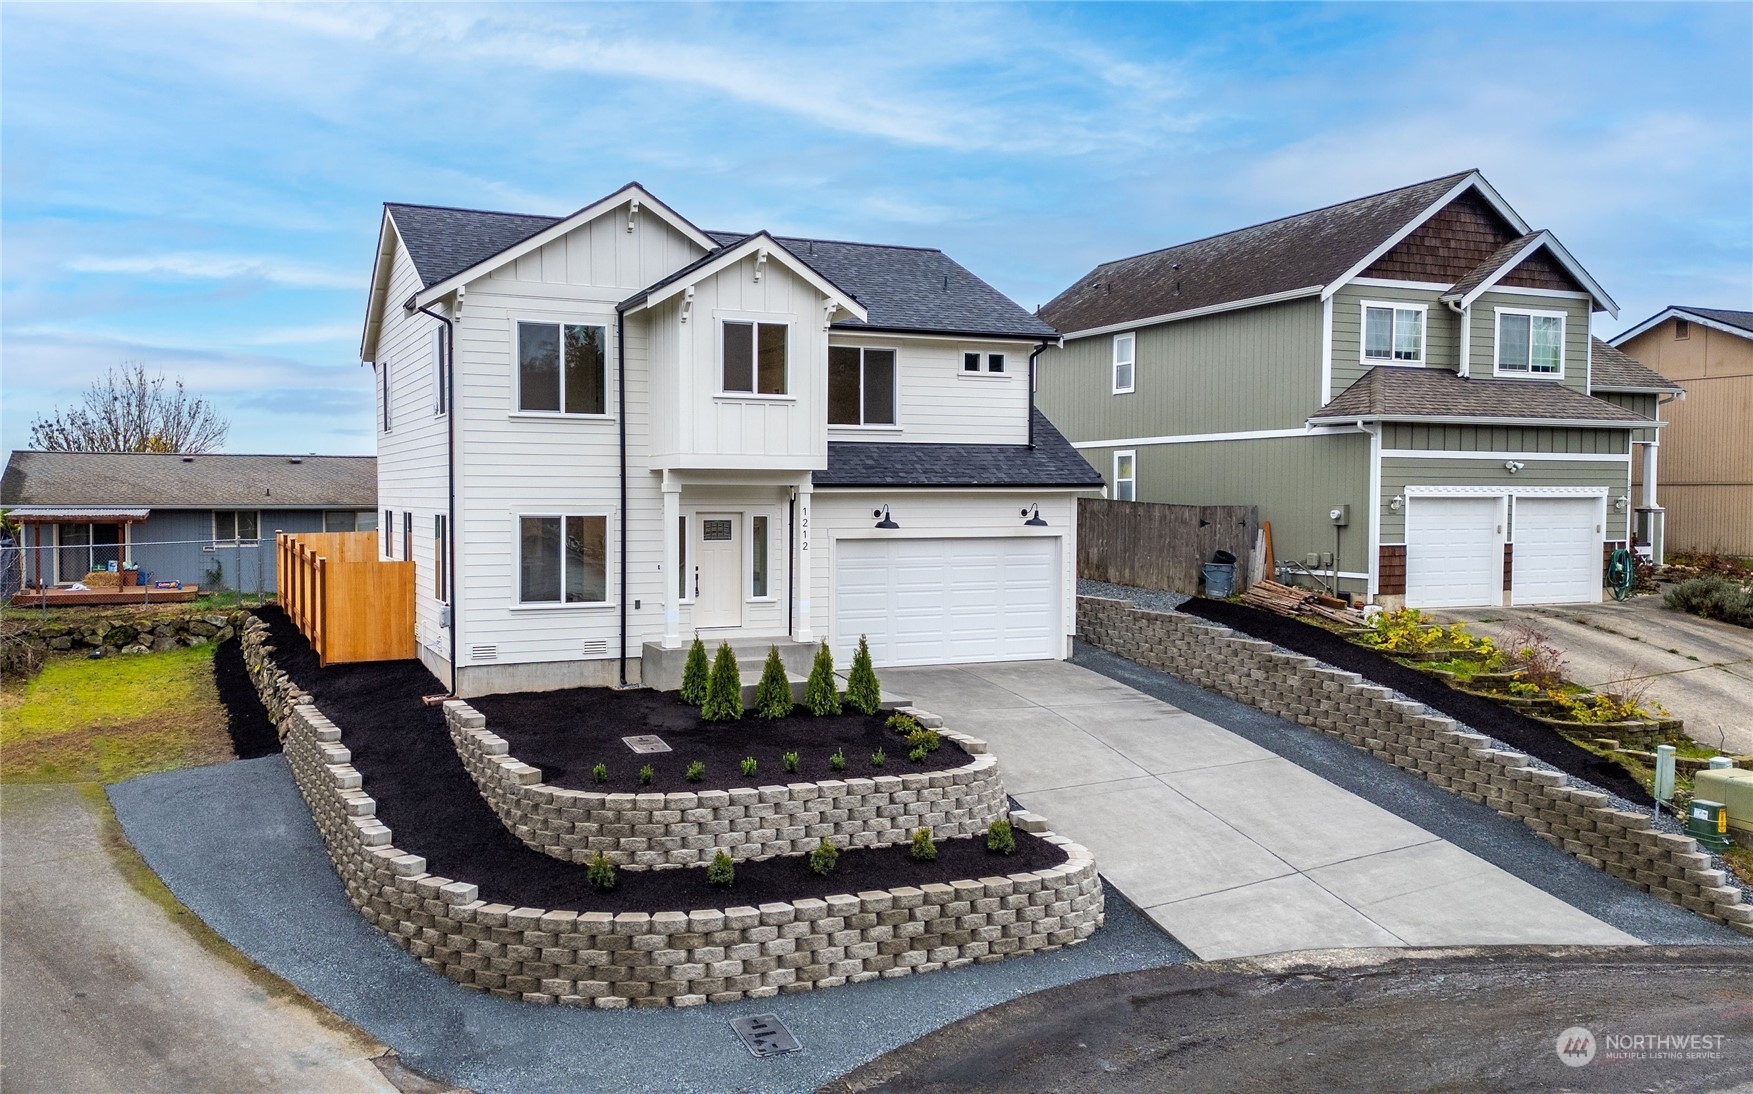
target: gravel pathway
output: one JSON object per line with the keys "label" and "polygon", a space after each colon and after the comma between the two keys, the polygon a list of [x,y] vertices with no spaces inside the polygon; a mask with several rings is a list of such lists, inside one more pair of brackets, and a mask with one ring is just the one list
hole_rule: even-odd
{"label": "gravel pathway", "polygon": [[1078,595],[1131,601],[1144,609],[1158,611],[1173,611],[1191,598],[1185,595],[1164,590],[1154,590],[1083,579],[1078,579]]}

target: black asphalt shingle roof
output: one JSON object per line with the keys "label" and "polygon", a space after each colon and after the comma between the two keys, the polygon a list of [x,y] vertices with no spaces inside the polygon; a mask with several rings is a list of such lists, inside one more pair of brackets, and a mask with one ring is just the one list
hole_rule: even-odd
{"label": "black asphalt shingle roof", "polygon": [[1626,353],[1597,337],[1591,337],[1590,384],[1592,390],[1623,391],[1656,391],[1679,392],[1682,388]]}
{"label": "black asphalt shingle roof", "polygon": [[1034,413],[1034,449],[1023,445],[829,441],[827,470],[814,472],[811,480],[817,487],[940,487],[1007,486],[1100,488],[1105,480],[1038,409]]}
{"label": "black asphalt shingle roof", "polygon": [[0,506],[34,505],[291,508],[376,508],[376,457],[348,456],[225,454],[89,453],[21,450],[12,453],[0,483]]}
{"label": "black asphalt shingle roof", "polygon": [[385,203],[424,287],[429,287],[462,272],[559,222],[563,218],[394,203]]}
{"label": "black asphalt shingle roof", "polygon": [[1650,419],[1550,380],[1464,378],[1446,369],[1397,366],[1376,366],[1309,418],[1313,421],[1367,418],[1409,419],[1428,418],[1536,419],[1610,425],[1647,424]]}

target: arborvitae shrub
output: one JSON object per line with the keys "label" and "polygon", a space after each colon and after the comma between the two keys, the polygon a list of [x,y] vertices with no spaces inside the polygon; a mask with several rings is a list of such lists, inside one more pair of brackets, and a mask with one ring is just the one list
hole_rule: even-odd
{"label": "arborvitae shrub", "polygon": [[685,666],[679,693],[682,700],[695,707],[701,707],[707,699],[709,671],[708,657],[703,640],[696,636],[692,644]]}
{"label": "arborvitae shrub", "polygon": [[841,711],[841,702],[837,688],[837,681],[833,667],[832,655],[827,643],[822,642],[814,659],[811,672],[806,685],[804,704],[815,716],[838,715]]}
{"label": "arborvitae shrub", "polygon": [[639,777],[641,785],[650,785],[654,777],[654,769],[650,763],[642,766],[639,773]]}
{"label": "arborvitae shrub", "polygon": [[741,719],[743,711],[740,674],[734,653],[728,643],[721,643],[712,665],[706,699],[702,707],[702,718],[707,721],[724,721]]}
{"label": "arborvitae shrub", "polygon": [[930,828],[922,827],[915,830],[912,837],[909,853],[914,860],[927,861],[935,860],[937,856],[937,850],[931,836]]}
{"label": "arborvitae shrub", "polygon": [[735,877],[735,868],[733,859],[723,850],[718,850],[707,870],[707,880],[710,884],[728,887],[734,883]]}
{"label": "arborvitae shrub", "polygon": [[866,715],[874,714],[880,706],[880,685],[873,667],[866,637],[861,635],[851,666],[846,693],[846,703],[855,710]]}
{"label": "arborvitae shrub", "polygon": [[594,782],[600,784],[606,782],[608,775],[608,770],[606,764],[600,762],[595,764],[592,770],[592,774]]}
{"label": "arborvitae shrub", "polygon": [[827,875],[834,870],[838,860],[839,852],[830,841],[828,837],[823,836],[817,848],[808,855],[809,870],[818,875]]}
{"label": "arborvitae shrub", "polygon": [[598,851],[590,859],[587,868],[587,882],[593,890],[604,892],[614,889],[616,882],[616,870],[604,852]]}
{"label": "arborvitae shrub", "polygon": [[1007,819],[1000,818],[990,823],[987,830],[986,847],[989,852],[1001,855],[1009,855],[1015,852],[1015,840],[1011,822]]}
{"label": "arborvitae shrub", "polygon": [[756,711],[762,718],[777,719],[789,716],[793,707],[791,688],[777,646],[770,648],[758,686],[755,698]]}

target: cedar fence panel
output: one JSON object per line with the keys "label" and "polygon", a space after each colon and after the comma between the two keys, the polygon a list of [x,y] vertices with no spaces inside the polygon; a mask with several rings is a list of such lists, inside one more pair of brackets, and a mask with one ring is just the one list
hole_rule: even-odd
{"label": "cedar fence panel", "polygon": [[1199,506],[1084,498],[1079,500],[1077,545],[1079,578],[1199,595],[1201,568],[1220,549],[1236,555],[1235,592],[1245,588],[1260,525],[1256,506]]}
{"label": "cedar fence panel", "polygon": [[276,547],[277,581],[281,606],[318,654],[320,664],[409,659],[416,655],[414,636],[414,562],[379,559],[376,532],[279,534]]}

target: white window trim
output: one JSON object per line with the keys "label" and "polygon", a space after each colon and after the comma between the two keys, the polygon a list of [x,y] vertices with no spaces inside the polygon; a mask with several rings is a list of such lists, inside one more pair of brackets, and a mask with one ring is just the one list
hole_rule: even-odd
{"label": "white window trim", "polygon": [[[1113,336],[1111,350],[1111,393],[1116,395],[1134,393],[1136,386],[1137,356],[1137,333],[1133,331],[1118,333]],[[1129,369],[1129,381],[1123,388],[1119,381],[1119,369],[1123,363],[1120,359],[1119,348],[1123,339],[1130,345],[1130,359],[1125,362]]]}
{"label": "white window trim", "polygon": [[[1009,375],[1008,356],[1007,352],[989,352],[985,353],[985,374],[990,375]],[[992,367],[994,358],[998,359],[1000,366],[996,369]]]}
{"label": "white window trim", "polygon": [[[215,545],[259,545],[261,538],[261,510],[216,509],[211,512],[212,530],[211,542]],[[250,538],[241,538],[236,535],[235,513],[255,513],[257,536]],[[233,536],[220,538],[217,521],[220,513],[233,514],[232,526]]]}
{"label": "white window trim", "polygon": [[[1429,303],[1382,300],[1361,300],[1359,304],[1359,362],[1367,366],[1388,365],[1421,368],[1426,366],[1429,334],[1428,313]],[[1388,358],[1371,357],[1367,355],[1367,311],[1371,308],[1416,311],[1421,314],[1419,353],[1416,359],[1404,360],[1393,357],[1394,325],[1398,319],[1391,320],[1390,335],[1390,354]]]}
{"label": "white window trim", "polygon": [[[614,584],[616,573],[616,531],[614,513],[607,509],[568,511],[517,511],[512,513],[513,564],[512,571],[513,599],[509,607],[512,611],[596,611],[617,607]],[[526,602],[522,600],[522,562],[521,523],[523,519],[558,519],[562,521],[562,540],[564,536],[564,521],[569,517],[602,517],[605,522],[605,600],[597,602],[546,601]],[[564,549],[562,545],[561,567],[562,595],[564,595]]]}
{"label": "white window trim", "polygon": [[[1494,377],[1563,381],[1566,371],[1566,343],[1569,331],[1568,314],[1562,311],[1506,306],[1494,306],[1494,332],[1491,353]],[[1521,315],[1530,317],[1530,335],[1529,342],[1530,364],[1526,370],[1506,369],[1502,368],[1500,355],[1502,318],[1506,315]],[[1559,348],[1559,366],[1557,372],[1537,372],[1532,370],[1531,358],[1532,350],[1532,321],[1534,317],[1556,318],[1560,321]]]}
{"label": "white window trim", "polygon": [[[515,315],[510,318],[511,361],[513,398],[508,416],[512,420],[523,419],[549,421],[611,421],[615,419],[613,394],[616,382],[615,366],[616,354],[613,339],[614,325],[605,318],[589,319],[567,318],[557,319],[550,316]],[[560,410],[522,410],[520,325],[525,323],[557,326],[589,326],[602,328],[604,335],[604,413],[577,413]],[[560,404],[565,405],[564,329],[560,333]]]}
{"label": "white window trim", "polygon": [[[731,312],[714,312],[716,338],[714,350],[715,369],[718,386],[714,391],[715,398],[727,400],[743,400],[777,402],[797,402],[797,396],[793,391],[791,362],[793,350],[796,344],[795,331],[796,323],[788,316],[776,317],[770,314],[742,314]],[[725,323],[746,323],[785,326],[786,332],[785,391],[779,394],[725,390],[724,385],[724,327]],[[751,348],[754,353],[752,382],[759,387],[758,329],[751,334],[754,342]]]}
{"label": "white window trim", "polygon": [[[778,526],[776,510],[764,509],[740,510],[744,529],[744,600],[746,604],[755,605],[774,603],[778,600],[775,559],[779,552],[774,549],[774,531]],[[766,536],[768,549],[767,564],[767,585],[768,591],[764,596],[753,593],[754,525],[756,518],[764,518],[767,522]]]}
{"label": "white window trim", "polygon": [[[1137,467],[1136,450],[1118,450],[1113,453],[1112,469],[1113,493],[1114,500],[1137,501]],[[1120,463],[1123,458],[1130,460],[1132,474],[1124,479],[1120,474]],[[1120,482],[1130,483],[1132,498],[1124,499],[1120,498]]]}
{"label": "white window trim", "polygon": [[867,345],[855,345],[829,342],[829,355],[835,349],[857,349],[860,353],[860,416],[863,417],[863,403],[864,353],[872,350],[880,352],[886,351],[893,354],[893,383],[894,421],[887,423],[870,423],[862,422],[855,424],[829,422],[828,427],[832,430],[884,431],[897,432],[902,431],[901,412],[901,349],[897,346],[879,344]]}

